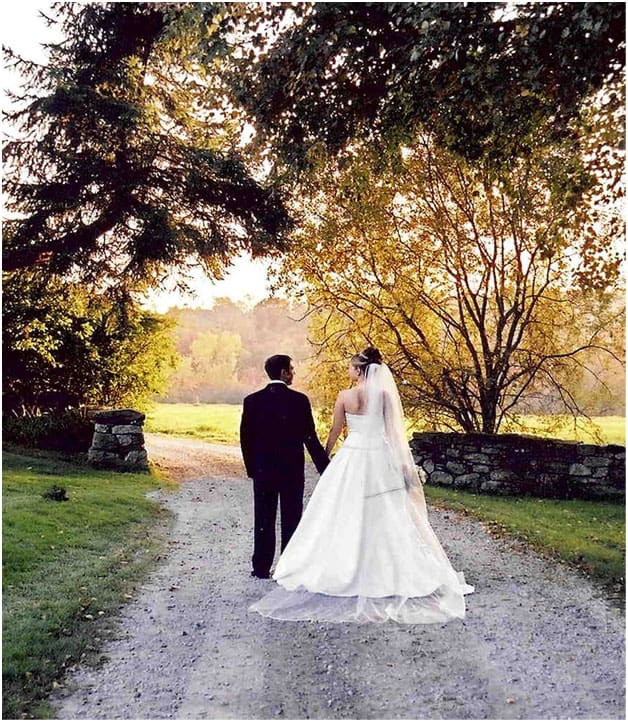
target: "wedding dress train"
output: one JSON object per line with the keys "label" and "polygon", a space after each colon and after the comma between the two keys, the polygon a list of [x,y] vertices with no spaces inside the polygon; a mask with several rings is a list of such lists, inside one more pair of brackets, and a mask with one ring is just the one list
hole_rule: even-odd
{"label": "wedding dress train", "polygon": [[346,414],[348,434],[344,443],[320,478],[297,529],[282,554],[273,576],[279,586],[249,608],[265,616],[283,620],[307,620],[329,622],[382,622],[389,619],[404,623],[442,623],[465,615],[464,595],[473,592],[473,587],[465,583],[463,573],[454,570],[429,523],[421,483],[408,483],[408,468],[400,462],[401,455],[386,424],[386,413]]}

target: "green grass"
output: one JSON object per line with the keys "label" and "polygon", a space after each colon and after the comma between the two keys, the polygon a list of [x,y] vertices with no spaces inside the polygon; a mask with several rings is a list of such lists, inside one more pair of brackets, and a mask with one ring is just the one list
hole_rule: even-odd
{"label": "green grass", "polygon": [[[242,406],[238,404],[173,404],[155,403],[152,411],[148,413],[145,429],[150,431],[183,436],[188,436],[216,443],[235,445],[239,444],[239,426]],[[522,416],[517,427],[506,428],[502,430],[570,440],[578,440],[590,443],[625,444],[625,418],[616,416],[610,417],[594,417],[589,421],[581,417],[575,426],[572,418],[563,416]],[[329,420],[315,413],[318,431],[324,443]],[[414,429],[409,425],[409,434]]]}
{"label": "green grass", "polygon": [[147,414],[145,428],[146,432],[156,432],[180,436],[188,436],[204,440],[209,442],[235,445],[239,444],[239,428],[242,406],[235,404],[192,404],[180,403],[172,404],[156,403],[152,411]]}
{"label": "green grass", "polygon": [[535,416],[529,415],[520,417],[520,424],[513,424],[509,427],[503,427],[502,432],[511,431],[517,433],[526,433],[540,436],[579,441],[596,444],[612,444],[625,445],[626,427],[625,416],[591,417],[591,421],[583,417],[578,417],[574,425],[574,417],[564,416]]}
{"label": "green grass", "polygon": [[[511,433],[528,434],[548,438],[552,438],[573,441],[580,441],[592,444],[612,444],[625,445],[626,429],[626,419],[622,416],[594,417],[588,419],[584,417],[577,417],[575,421],[572,416],[556,415],[537,416],[533,415],[521,415],[515,420],[503,424],[499,433]],[[409,436],[412,432],[423,428],[420,420],[413,422],[409,419],[407,427]]]}
{"label": "green grass", "polygon": [[[6,452],[3,456],[3,688],[4,718],[35,717],[48,718],[53,715],[45,700],[52,688],[62,681],[64,670],[81,660],[97,661],[99,643],[110,631],[110,620],[138,581],[151,568],[161,544],[168,515],[155,503],[145,498],[146,493],[164,483],[154,476],[93,470],[76,462],[64,461],[57,455],[38,452],[37,456]],[[43,499],[42,493],[54,484],[65,487],[70,501],[59,502]]]}
{"label": "green grass", "polygon": [[426,486],[425,490],[428,503],[469,514],[485,522],[493,532],[510,535],[541,551],[576,565],[604,583],[623,587],[625,574],[625,505],[616,503],[574,500],[541,499],[530,497],[501,497],[490,495],[480,495],[440,487]]}

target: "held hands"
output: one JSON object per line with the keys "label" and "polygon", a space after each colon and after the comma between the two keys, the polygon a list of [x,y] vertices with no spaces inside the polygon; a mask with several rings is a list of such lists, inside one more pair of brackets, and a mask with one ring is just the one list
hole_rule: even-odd
{"label": "held hands", "polygon": [[402,466],[402,473],[406,487],[409,487],[421,481],[421,477],[418,473],[416,468],[404,463]]}

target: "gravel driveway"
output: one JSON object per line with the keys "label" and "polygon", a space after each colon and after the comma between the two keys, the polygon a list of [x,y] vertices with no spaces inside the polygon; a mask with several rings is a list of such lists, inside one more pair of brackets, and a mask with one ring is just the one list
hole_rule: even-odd
{"label": "gravel driveway", "polygon": [[[147,437],[150,457],[184,481],[177,492],[155,494],[176,516],[168,538],[168,556],[123,611],[117,635],[103,650],[108,660],[99,668],[79,668],[52,701],[59,717],[67,719],[201,719],[303,719],[463,719],[624,718],[624,616],[606,602],[599,588],[575,571],[490,536],[478,521],[434,509],[429,517],[456,569],[461,569],[477,591],[466,598],[468,610],[465,621],[423,626],[326,624],[274,621],[246,611],[249,605],[274,586],[274,582],[249,577],[252,534],[252,488],[244,473],[238,449],[152,434]],[[309,470],[306,491],[311,490],[317,476]]]}

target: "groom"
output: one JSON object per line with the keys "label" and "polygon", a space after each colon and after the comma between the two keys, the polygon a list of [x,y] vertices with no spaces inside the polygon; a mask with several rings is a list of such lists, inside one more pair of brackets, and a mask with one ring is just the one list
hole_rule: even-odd
{"label": "groom", "polygon": [[304,444],[320,474],[330,461],[317,436],[309,400],[306,395],[289,389],[295,375],[292,360],[288,355],[273,355],[265,361],[265,370],[271,381],[265,388],[248,396],[244,400],[240,431],[241,448],[248,476],[253,478],[254,496],[254,551],[252,559],[252,576],[268,579],[275,552],[275,526],[278,501],[281,507],[281,551],[285,547],[301,519],[304,488]]}

